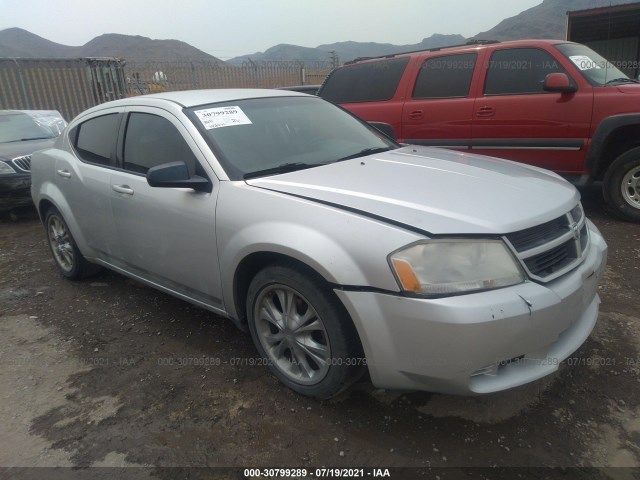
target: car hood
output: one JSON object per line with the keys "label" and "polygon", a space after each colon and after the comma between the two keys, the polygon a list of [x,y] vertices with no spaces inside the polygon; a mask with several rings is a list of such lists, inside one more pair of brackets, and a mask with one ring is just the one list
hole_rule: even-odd
{"label": "car hood", "polygon": [[0,159],[10,159],[21,156],[31,154],[35,151],[51,147],[55,144],[56,138],[51,138],[47,139],[44,139],[3,143],[0,143]]}
{"label": "car hood", "polygon": [[501,234],[523,229],[554,219],[570,210],[579,201],[579,194],[573,186],[552,172],[499,159],[435,148],[407,146],[396,150],[299,171],[247,180],[249,185],[306,198],[382,219],[433,234]]}
{"label": "car hood", "polygon": [[619,92],[626,94],[640,94],[640,84],[623,84],[621,85],[617,85],[616,87]]}

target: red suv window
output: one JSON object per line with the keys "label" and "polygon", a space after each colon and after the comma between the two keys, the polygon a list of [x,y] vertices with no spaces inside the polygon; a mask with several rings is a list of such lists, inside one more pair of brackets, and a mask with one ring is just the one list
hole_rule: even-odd
{"label": "red suv window", "polygon": [[515,48],[509,49],[497,50],[493,53],[489,62],[484,95],[502,95],[525,94],[546,93],[543,89],[544,80],[548,74],[557,72],[566,73],[566,71],[553,56],[543,50],[536,48]]}
{"label": "red suv window", "polygon": [[440,56],[427,59],[422,65],[419,72],[414,89],[413,98],[444,98],[467,97],[469,93],[472,78],[477,56],[474,52],[465,54]]}
{"label": "red suv window", "polygon": [[403,57],[386,60],[361,63],[340,68],[334,71],[326,82],[321,94],[323,99],[336,103],[348,103],[378,101],[388,100],[392,98],[409,61],[409,57]]}

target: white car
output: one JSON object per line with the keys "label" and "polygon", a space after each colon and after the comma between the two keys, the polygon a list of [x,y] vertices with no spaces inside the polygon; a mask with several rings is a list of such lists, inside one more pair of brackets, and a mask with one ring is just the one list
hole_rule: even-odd
{"label": "white car", "polygon": [[386,389],[414,389],[465,394],[490,393],[530,382],[552,372],[589,337],[598,316],[597,284],[605,266],[607,246],[597,229],[585,216],[575,188],[551,172],[502,160],[439,149],[399,145],[375,129],[322,99],[288,91],[239,89],[176,92],[134,97],[98,105],[74,119],[54,147],[32,156],[32,196],[45,225],[52,253],[62,274],[73,279],[94,273],[101,265],[229,318],[240,328],[249,330],[260,355],[283,383],[303,395],[325,398],[344,390],[367,369],[374,385]]}

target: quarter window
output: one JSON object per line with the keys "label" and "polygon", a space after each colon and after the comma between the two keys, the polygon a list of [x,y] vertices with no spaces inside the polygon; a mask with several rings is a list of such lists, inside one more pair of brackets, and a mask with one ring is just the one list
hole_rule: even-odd
{"label": "quarter window", "polygon": [[558,63],[556,59],[543,50],[532,48],[514,48],[516,49],[498,50],[493,53],[489,65],[485,87],[484,95],[501,95],[546,93],[543,88],[544,80],[548,74],[557,72],[566,73],[565,69]]}
{"label": "quarter window", "polygon": [[444,98],[467,97],[469,92],[477,55],[473,53],[466,54],[441,56],[428,59],[422,65],[419,72],[413,94],[413,99],[428,98]]}
{"label": "quarter window", "polygon": [[128,171],[145,174],[152,167],[171,162],[184,161],[189,169],[190,175],[194,175],[197,161],[192,151],[180,133],[172,123],[165,118],[155,115],[143,113],[131,113],[128,120],[124,145],[123,162],[123,168]]}
{"label": "quarter window", "polygon": [[388,100],[392,98],[397,88],[399,82],[409,61],[409,57],[401,57],[388,60],[360,63],[353,65],[345,66],[334,71],[326,81],[318,95],[323,98],[334,103],[348,103],[378,101]]}
{"label": "quarter window", "polygon": [[104,165],[110,165],[112,150],[117,137],[120,120],[120,115],[116,113],[90,119],[77,127],[74,145],[79,156],[84,160],[88,162]]}

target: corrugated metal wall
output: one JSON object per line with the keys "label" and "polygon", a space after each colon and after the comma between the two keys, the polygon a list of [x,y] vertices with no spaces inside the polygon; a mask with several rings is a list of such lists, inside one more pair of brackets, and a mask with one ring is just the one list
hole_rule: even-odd
{"label": "corrugated metal wall", "polygon": [[586,45],[607,59],[624,73],[632,78],[637,78],[639,73],[638,44],[639,40],[638,37],[621,38],[601,40],[587,42]]}
{"label": "corrugated metal wall", "polygon": [[69,120],[85,109],[105,101],[126,96],[123,79],[117,80],[118,76],[122,77],[119,61],[80,59],[0,59],[0,109],[39,109],[60,111],[65,119]]}
{"label": "corrugated metal wall", "polygon": [[126,62],[116,59],[5,59],[0,58],[0,109],[26,109],[59,110],[67,122],[85,109],[103,102],[128,96],[163,91],[210,88],[270,88],[308,83],[320,83],[331,70],[331,64],[321,62],[316,65],[306,66],[296,62],[277,62],[258,64],[248,62],[240,67],[224,64],[201,62]]}

